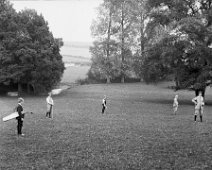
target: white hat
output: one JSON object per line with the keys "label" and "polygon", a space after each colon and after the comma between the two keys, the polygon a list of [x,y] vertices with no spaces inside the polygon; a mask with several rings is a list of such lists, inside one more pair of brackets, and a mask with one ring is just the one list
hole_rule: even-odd
{"label": "white hat", "polygon": [[22,98],[18,98],[18,103],[20,103],[24,102],[24,99]]}

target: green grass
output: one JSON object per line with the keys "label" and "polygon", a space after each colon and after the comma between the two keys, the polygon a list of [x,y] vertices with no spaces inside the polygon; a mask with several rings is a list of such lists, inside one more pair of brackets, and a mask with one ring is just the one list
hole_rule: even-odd
{"label": "green grass", "polygon": [[64,72],[61,82],[62,83],[74,83],[78,80],[81,79],[85,79],[88,71],[90,67],[91,66],[81,66],[77,67],[73,66],[75,67],[67,67]]}
{"label": "green grass", "polygon": [[[38,170],[53,169],[65,170],[76,169],[80,170],[89,169],[123,169],[164,170],[168,169],[179,170],[185,169],[190,170],[212,170],[212,118],[211,111],[212,105],[211,100],[212,94],[211,90],[207,90],[206,96],[209,104],[205,107],[204,122],[193,123],[193,115],[194,107],[191,102],[191,98],[194,97],[194,93],[190,91],[179,91],[179,111],[177,115],[172,115],[172,104],[175,93],[161,85],[156,86],[139,84],[113,84],[111,85],[92,85],[78,86],[60,94],[59,96],[54,96],[55,105],[54,112],[54,119],[45,119],[45,112],[46,107],[45,100],[45,96],[41,97],[25,97],[25,108],[36,113],[33,115],[27,115],[25,119],[23,130],[26,136],[18,138],[16,136],[16,121],[14,120],[4,123],[0,122],[0,169],[23,170],[34,169]],[[1,113],[1,118],[10,112],[16,103],[16,98],[0,97]],[[108,108],[105,115],[101,115],[101,101],[104,94],[108,95]]]}

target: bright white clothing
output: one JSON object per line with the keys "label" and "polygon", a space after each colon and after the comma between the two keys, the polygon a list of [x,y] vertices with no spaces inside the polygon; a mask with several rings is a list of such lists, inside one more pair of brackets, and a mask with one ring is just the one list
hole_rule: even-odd
{"label": "bright white clothing", "polygon": [[54,103],[52,97],[48,96],[46,99],[47,105],[47,111],[50,111],[51,107],[53,107]]}
{"label": "bright white clothing", "polygon": [[103,99],[102,102],[103,105],[106,106],[106,99]]}
{"label": "bright white clothing", "polygon": [[204,98],[202,96],[198,96],[194,98],[193,97],[192,102],[196,103],[195,104],[195,109],[201,109],[204,105]]}
{"label": "bright white clothing", "polygon": [[204,111],[204,107],[203,109],[204,103],[204,98],[202,96],[198,96],[194,98],[193,97],[192,102],[196,103],[195,104],[195,113],[193,114],[198,115],[202,116]]}
{"label": "bright white clothing", "polygon": [[179,104],[177,98],[176,97],[174,98],[173,107],[178,107]]}

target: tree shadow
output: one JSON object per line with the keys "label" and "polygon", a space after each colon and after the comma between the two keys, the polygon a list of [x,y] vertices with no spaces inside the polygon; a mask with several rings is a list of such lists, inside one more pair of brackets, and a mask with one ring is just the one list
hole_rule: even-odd
{"label": "tree shadow", "polygon": [[[162,99],[156,98],[158,99],[144,99],[141,101],[146,103],[161,104],[171,104],[171,105],[173,104],[173,100],[171,99]],[[182,99],[184,100],[178,100],[179,104],[182,105],[187,105],[194,106],[194,102],[193,104],[192,101],[187,99]],[[212,106],[212,102],[211,100],[207,100],[205,103],[206,106]]]}

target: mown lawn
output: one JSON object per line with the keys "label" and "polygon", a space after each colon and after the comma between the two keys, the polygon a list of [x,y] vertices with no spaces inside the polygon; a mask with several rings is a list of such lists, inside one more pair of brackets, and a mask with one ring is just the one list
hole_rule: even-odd
{"label": "mown lawn", "polygon": [[[156,86],[140,84],[114,84],[112,85],[92,85],[78,86],[60,94],[59,96],[54,96],[55,105],[54,112],[54,119],[49,119],[45,118],[45,96],[37,97],[25,97],[25,110],[29,110],[35,112],[35,114],[26,116],[23,130],[26,136],[17,138],[16,133],[16,121],[14,120],[4,123],[1,120],[0,127],[0,169],[28,170],[33,169],[39,170],[54,169],[62,170],[113,169],[164,170],[168,169],[173,170],[212,170],[212,164],[212,92],[209,88],[206,93],[208,104],[205,108],[204,122],[193,123],[193,115],[194,107],[190,99],[194,97],[194,93],[190,91],[178,91],[180,107],[177,115],[172,115],[172,103],[175,92],[160,85]],[[10,112],[16,103],[16,98],[0,97],[1,114],[1,118]],[[101,101],[104,94],[108,95],[108,108],[105,115],[101,115]]]}

